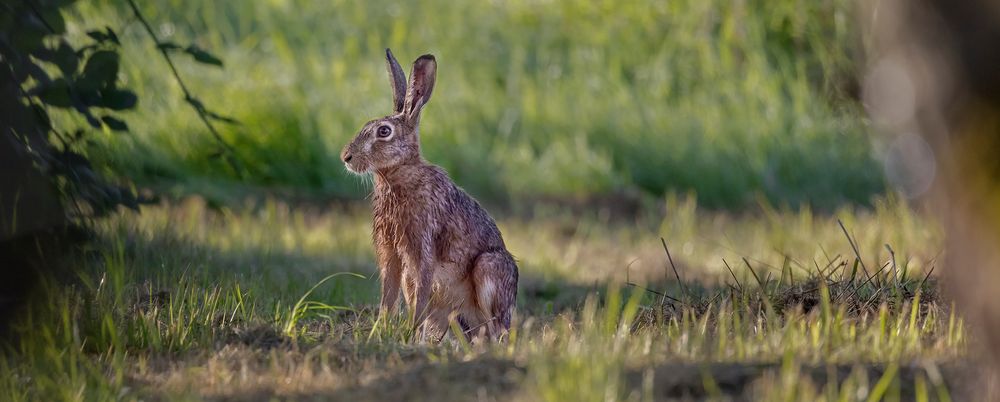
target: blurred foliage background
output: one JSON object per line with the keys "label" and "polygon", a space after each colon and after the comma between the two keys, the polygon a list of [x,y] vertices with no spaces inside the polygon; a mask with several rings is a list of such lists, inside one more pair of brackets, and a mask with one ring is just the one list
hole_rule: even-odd
{"label": "blurred foliage background", "polygon": [[[90,26],[108,25],[118,31],[125,55],[119,77],[140,95],[138,110],[124,115],[132,133],[106,132],[94,138],[87,153],[111,172],[168,191],[226,197],[243,188],[260,188],[313,196],[361,198],[368,187],[346,173],[337,155],[365,121],[390,112],[391,95],[383,63],[383,48],[391,47],[409,72],[409,60],[430,52],[439,58],[439,82],[421,125],[425,158],[446,168],[456,181],[476,196],[490,202],[516,203],[537,199],[584,199],[621,195],[657,197],[674,192],[695,193],[702,205],[734,209],[764,200],[777,205],[828,207],[868,202],[887,188],[872,136],[858,97],[857,70],[863,68],[863,45],[852,0],[643,1],[523,0],[476,2],[422,0],[413,2],[252,0],[248,1],[148,0],[139,5],[163,41],[197,44],[224,59],[225,68],[208,68],[184,57],[176,62],[192,91],[215,110],[241,122],[221,127],[223,137],[234,147],[248,174],[238,174],[217,157],[217,146],[185,102],[176,84],[123,1],[81,1],[70,11]],[[68,28],[83,37],[83,26]]]}

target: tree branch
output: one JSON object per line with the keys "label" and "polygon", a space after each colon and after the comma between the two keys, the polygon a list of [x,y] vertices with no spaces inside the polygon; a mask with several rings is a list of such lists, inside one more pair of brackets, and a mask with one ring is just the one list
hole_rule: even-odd
{"label": "tree branch", "polygon": [[214,138],[225,151],[227,162],[238,176],[242,178],[244,173],[243,169],[239,166],[235,157],[235,149],[223,139],[210,120],[207,112],[204,107],[191,94],[175,66],[169,54],[167,49],[160,47],[161,43],[151,26],[142,14],[133,0],[127,1],[135,16],[155,43],[157,49],[161,54],[170,69],[172,74],[183,93],[184,99],[197,113],[200,119],[211,133]]}

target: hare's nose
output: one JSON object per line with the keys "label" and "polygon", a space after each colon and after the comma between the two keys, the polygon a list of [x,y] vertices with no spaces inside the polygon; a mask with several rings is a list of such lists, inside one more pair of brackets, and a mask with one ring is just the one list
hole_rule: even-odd
{"label": "hare's nose", "polygon": [[345,163],[350,162],[353,156],[349,153],[345,153],[342,155],[342,159]]}

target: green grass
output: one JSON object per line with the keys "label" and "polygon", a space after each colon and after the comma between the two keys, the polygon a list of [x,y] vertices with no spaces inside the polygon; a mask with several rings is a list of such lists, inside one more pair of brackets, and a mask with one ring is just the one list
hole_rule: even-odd
{"label": "green grass", "polygon": [[[140,109],[126,117],[132,133],[98,132],[87,150],[96,166],[167,194],[169,201],[95,222],[96,239],[67,260],[69,276],[46,277],[1,349],[0,400],[214,400],[218,399],[471,400],[647,400],[692,398],[770,400],[947,400],[965,395],[968,361],[966,324],[940,296],[934,269],[943,247],[938,225],[904,202],[886,195],[878,154],[853,88],[863,62],[854,1],[565,1],[449,2],[445,0],[344,2],[155,0],[139,5],[162,39],[209,49],[226,60],[221,70],[176,57],[181,75],[210,109],[242,122],[219,127],[248,172],[239,177],[220,160],[207,157],[217,148],[182,97],[148,38],[119,1],[77,2],[68,28],[81,41],[87,28],[108,24],[120,34],[125,54],[120,79],[140,95]],[[386,46],[404,61],[432,51],[440,61],[439,80],[421,130],[424,153],[478,198],[507,209],[491,208],[521,271],[516,319],[506,344],[416,343],[403,315],[375,323],[378,290],[368,208],[358,203],[323,205],[308,200],[363,196],[370,190],[360,178],[347,176],[336,155],[365,120],[388,112],[389,91],[381,58]]]}
{"label": "green grass", "polygon": [[[213,111],[239,119],[242,125],[222,125],[223,133],[247,168],[248,176],[238,179],[221,160],[205,157],[218,150],[181,95],[151,43],[121,3],[105,1],[79,3],[75,11],[88,26],[108,25],[120,31],[124,48],[123,79],[140,93],[140,109],[127,118],[132,134],[100,134],[89,154],[122,175],[179,193],[194,192],[225,198],[233,182],[299,193],[360,197],[365,190],[347,175],[336,155],[366,120],[389,112],[390,93],[383,67],[383,49],[390,46],[404,62],[430,51],[440,60],[438,87],[422,121],[423,149],[428,159],[445,167],[458,182],[480,197],[516,203],[539,198],[588,198],[611,194],[697,193],[703,205],[740,208],[755,203],[759,195],[777,205],[809,204],[826,210],[851,202],[867,203],[885,187],[864,114],[854,96],[862,52],[854,2],[848,0],[713,2],[683,0],[666,2],[514,1],[478,3],[431,0],[403,4],[382,1],[350,2],[252,1],[247,3],[158,0],[140,4],[164,40],[198,44],[225,59],[225,69],[203,66],[178,55],[179,70],[192,89]],[[82,38],[83,27],[73,25],[70,30]]]}
{"label": "green grass", "polygon": [[[937,227],[896,200],[881,200],[873,210],[844,209],[832,215],[772,210],[742,216],[698,210],[693,199],[676,199],[646,211],[633,222],[596,213],[507,215],[498,220],[512,252],[519,257],[521,272],[517,314],[509,342],[500,345],[466,344],[449,340],[437,345],[415,344],[402,316],[376,326],[373,311],[378,297],[377,281],[340,273],[352,272],[371,277],[374,271],[367,208],[357,205],[321,208],[271,201],[215,210],[198,198],[146,208],[141,215],[128,213],[98,223],[99,240],[70,261],[74,278],[46,279],[30,308],[15,324],[16,337],[5,345],[0,367],[0,400],[268,399],[353,398],[373,399],[408,397],[420,399],[643,400],[673,396],[753,397],[762,400],[908,399],[920,394],[934,399],[957,392],[954,366],[962,364],[968,340],[963,322],[938,295],[935,278],[924,281],[941,245]],[[665,238],[683,285],[676,282],[658,237]],[[842,219],[862,257],[859,261],[836,220]],[[872,275],[862,275],[861,260]],[[886,243],[896,252],[892,261]]]}

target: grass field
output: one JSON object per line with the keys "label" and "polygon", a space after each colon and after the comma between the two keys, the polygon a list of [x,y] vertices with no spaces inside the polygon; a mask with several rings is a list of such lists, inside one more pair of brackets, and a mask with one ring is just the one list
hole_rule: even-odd
{"label": "grass field", "polygon": [[[508,344],[466,344],[449,338],[440,344],[416,344],[400,319],[375,329],[372,307],[378,299],[366,206],[352,204],[333,206],[290,205],[274,200],[215,210],[198,197],[146,208],[141,215],[126,214],[99,224],[100,242],[75,260],[73,280],[49,281],[28,314],[18,321],[18,335],[0,369],[0,400],[215,399],[395,399],[648,400],[669,397],[752,398],[760,400],[943,400],[961,391],[968,366],[963,355],[968,341],[964,324],[939,297],[935,277],[926,278],[941,249],[937,227],[895,201],[880,201],[872,211],[844,209],[831,216],[771,210],[748,216],[699,211],[694,200],[674,199],[631,218],[610,218],[603,213],[554,214],[549,211],[502,216],[499,222],[521,267],[518,311]],[[668,244],[676,271],[668,264],[661,238]],[[839,218],[851,234],[849,241],[838,223]],[[857,260],[852,241],[863,259]]]}
{"label": "grass field", "polygon": [[854,3],[848,0],[711,2],[699,1],[509,1],[480,3],[425,0],[403,4],[386,1],[349,2],[156,0],[140,4],[164,41],[194,43],[221,56],[226,68],[198,65],[186,57],[175,57],[190,89],[212,110],[243,122],[220,127],[249,172],[239,178],[219,160],[206,157],[218,149],[184,100],[148,37],[120,1],[79,2],[76,12],[91,26],[109,25],[119,31],[124,49],[122,77],[140,93],[139,110],[126,118],[134,133],[99,137],[89,153],[121,174],[144,183],[158,183],[176,193],[195,192],[225,199],[234,183],[301,193],[360,198],[364,191],[345,173],[336,155],[366,120],[389,112],[390,93],[383,63],[383,49],[390,46],[406,66],[421,53],[435,53],[440,65],[438,84],[422,122],[423,152],[479,197],[508,202],[541,198],[582,198],[639,193],[659,197],[671,192],[696,192],[704,206],[746,207],[762,196],[775,205],[809,204],[829,210],[846,203],[869,203],[885,186],[875,138],[858,101],[858,70],[865,68]]}
{"label": "grass field", "polygon": [[[938,223],[888,190],[877,129],[865,116],[859,91],[866,44],[852,0],[641,1],[525,0],[474,2],[423,0],[416,2],[150,0],[137,3],[163,41],[198,45],[225,60],[222,69],[175,56],[180,75],[210,110],[240,121],[218,126],[245,170],[240,174],[215,157],[218,146],[183,100],[162,59],[122,1],[99,0],[76,3],[67,19],[72,37],[84,41],[86,29],[108,25],[120,34],[123,54],[119,80],[140,95],[138,109],[125,116],[131,132],[95,132],[84,152],[104,173],[161,196],[160,202],[91,222],[94,239],[67,259],[64,272],[45,278],[1,350],[0,400],[631,400],[694,399],[786,401],[969,400],[978,366],[965,350],[973,340],[941,290],[943,241]],[[438,83],[421,123],[422,151],[492,211],[520,268],[517,311],[508,343],[471,345],[456,338],[420,344],[401,316],[377,326],[373,310],[379,296],[365,180],[348,176],[337,154],[365,120],[388,113],[390,92],[381,58],[387,46],[404,62],[431,51],[440,63]],[[75,123],[61,114],[56,126]]]}

